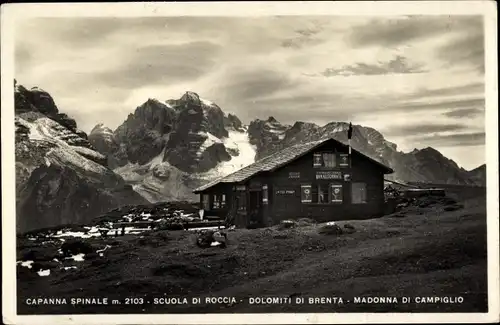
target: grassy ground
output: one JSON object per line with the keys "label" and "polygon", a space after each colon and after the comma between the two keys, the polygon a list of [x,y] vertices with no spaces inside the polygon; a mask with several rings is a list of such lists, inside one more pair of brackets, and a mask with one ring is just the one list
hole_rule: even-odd
{"label": "grassy ground", "polygon": [[[305,224],[287,230],[276,227],[252,230],[241,229],[228,232],[228,246],[224,249],[216,247],[201,249],[195,245],[196,234],[189,232],[160,231],[142,235],[103,239],[87,239],[96,250],[110,244],[103,257],[90,254],[84,262],[71,262],[79,268],[66,271],[54,266],[49,277],[41,277],[27,268],[18,266],[18,310],[20,314],[43,313],[67,314],[76,313],[161,313],[268,312],[485,312],[487,307],[486,222],[484,197],[468,197],[461,203],[464,207],[453,211],[439,204],[377,219],[339,222],[340,227],[349,222],[357,230],[352,234],[326,235],[319,231],[323,225]],[[107,297],[111,299],[121,299],[121,305],[70,305],[50,305],[28,306],[25,299],[36,297]],[[463,303],[402,303],[401,297],[425,297],[463,297]],[[155,297],[202,298],[202,304],[153,304]],[[249,297],[291,297],[292,304],[249,304]],[[400,303],[380,303],[364,304],[354,303],[354,297],[387,297],[398,297]],[[308,304],[308,297],[342,297],[344,304]],[[236,297],[236,303],[204,304],[205,297]],[[26,254],[36,243],[23,241],[18,244],[19,255]],[[52,258],[59,247],[45,243],[45,259]],[[125,304],[127,297],[143,299],[144,304]],[[305,304],[294,304],[296,297],[305,297]]]}

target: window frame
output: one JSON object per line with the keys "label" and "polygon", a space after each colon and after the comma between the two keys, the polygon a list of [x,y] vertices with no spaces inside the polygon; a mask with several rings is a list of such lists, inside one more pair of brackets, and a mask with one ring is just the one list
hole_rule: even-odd
{"label": "window frame", "polygon": [[222,193],[220,194],[212,194],[212,209],[214,210],[225,209],[227,205],[226,198],[226,194]]}
{"label": "window frame", "polygon": [[[301,184],[301,204],[305,204],[322,205],[320,206],[329,205],[338,205],[344,203],[344,184],[337,182],[321,183],[315,182],[310,183],[305,183]],[[333,195],[332,195],[334,187],[340,187],[342,192],[342,197],[341,201],[332,201]],[[308,188],[310,189],[310,196],[311,196],[309,200],[304,200],[303,189]],[[321,191],[322,189],[326,196],[326,201],[322,202],[319,201]]]}
{"label": "window frame", "polygon": [[202,199],[201,197],[202,202],[202,206],[203,210],[209,210],[211,209],[210,198],[210,194],[206,193],[204,194],[202,194]]}
{"label": "window frame", "polygon": [[[343,185],[345,184],[332,182],[333,183],[329,183],[329,203],[333,205],[343,204],[344,202],[344,188],[346,187]],[[340,200],[334,201],[333,198],[333,194],[334,188],[338,188],[336,187],[340,187],[341,191],[341,196]]]}
{"label": "window frame", "polygon": [[[312,184],[301,184],[301,189],[300,193],[301,203],[304,204],[311,204],[312,202],[313,193],[312,192]],[[307,196],[307,192],[304,192],[308,189],[309,189],[310,197],[309,199],[305,199],[305,193]]]}
{"label": "window frame", "polygon": [[[328,170],[332,169],[336,169],[340,168],[338,156],[338,152],[334,151],[321,151],[313,153],[313,169],[324,169]],[[328,164],[324,163],[329,159],[325,160],[325,156],[333,159],[328,162],[332,162],[332,164]]]}
{"label": "window frame", "polygon": [[[351,185],[351,203],[354,204],[367,204],[368,202],[367,183],[363,182],[352,182]],[[358,197],[354,194],[355,192],[354,191],[359,188],[355,188],[360,184],[364,186],[362,186],[363,190],[363,197],[364,201],[356,202],[354,200],[355,197]]]}
{"label": "window frame", "polygon": [[269,200],[269,189],[268,185],[263,185],[262,188],[262,203],[264,204],[268,204]]}

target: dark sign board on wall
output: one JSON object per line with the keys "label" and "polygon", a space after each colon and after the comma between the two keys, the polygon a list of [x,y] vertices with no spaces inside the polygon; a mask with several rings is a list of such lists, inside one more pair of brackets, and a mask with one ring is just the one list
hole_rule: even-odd
{"label": "dark sign board on wall", "polygon": [[276,190],[276,195],[294,195],[296,191],[293,189],[279,189],[281,190]]}
{"label": "dark sign board on wall", "polygon": [[317,171],[316,174],[316,179],[321,180],[343,179],[342,178],[342,173],[339,171]]}

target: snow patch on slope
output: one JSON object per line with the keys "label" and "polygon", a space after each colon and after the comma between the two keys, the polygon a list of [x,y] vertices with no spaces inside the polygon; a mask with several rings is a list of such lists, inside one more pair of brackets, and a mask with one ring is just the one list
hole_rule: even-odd
{"label": "snow patch on slope", "polygon": [[231,160],[219,163],[215,168],[207,172],[197,174],[197,176],[203,179],[213,179],[225,176],[238,170],[255,162],[256,151],[256,147],[250,143],[248,133],[234,130],[228,130],[229,136],[222,141],[226,148],[236,150],[240,153],[235,156],[233,156]]}
{"label": "snow patch on slope", "polygon": [[213,104],[214,103],[210,101],[202,98],[199,98],[202,103],[207,106],[212,106]]}
{"label": "snow patch on slope", "polygon": [[213,145],[217,143],[223,143],[223,141],[210,133],[206,132],[200,132],[199,134],[207,137],[206,139],[199,148],[197,154],[199,156],[201,156],[206,149]]}
{"label": "snow patch on slope", "polygon": [[56,146],[47,153],[45,161],[46,165],[50,165],[51,162],[59,163],[61,166],[72,165],[77,168],[99,174],[103,174],[108,172],[107,168],[83,156],[84,155],[101,159],[106,159],[103,155],[93,150],[84,147],[72,146],[65,141],[61,139],[67,137],[70,131],[60,126],[57,122],[45,117],[39,118],[32,122],[16,116],[16,121],[30,130],[29,139],[33,141],[43,141],[51,143]]}

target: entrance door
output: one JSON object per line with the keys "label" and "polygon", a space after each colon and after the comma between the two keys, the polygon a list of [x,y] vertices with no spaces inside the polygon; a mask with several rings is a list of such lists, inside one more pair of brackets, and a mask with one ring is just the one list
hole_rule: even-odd
{"label": "entrance door", "polygon": [[249,205],[248,209],[249,217],[249,226],[253,228],[254,227],[261,227],[264,225],[263,218],[262,190],[253,190],[249,192]]}

